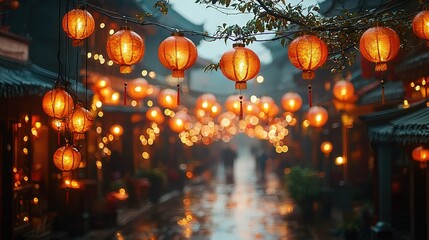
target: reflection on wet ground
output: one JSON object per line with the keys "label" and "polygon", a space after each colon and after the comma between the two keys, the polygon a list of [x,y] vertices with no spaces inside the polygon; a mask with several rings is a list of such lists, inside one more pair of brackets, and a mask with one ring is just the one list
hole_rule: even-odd
{"label": "reflection on wet ground", "polygon": [[296,219],[287,216],[294,213],[294,205],[279,184],[279,179],[272,173],[267,173],[265,184],[258,184],[254,167],[254,159],[248,154],[241,154],[235,163],[234,175],[235,179],[235,184],[226,184],[224,180],[225,176],[223,168],[219,166],[217,177],[208,184],[199,184],[186,187],[183,195],[166,202],[155,207],[148,213],[135,220],[116,233],[115,239],[151,240],[158,239],[165,239],[228,240],[232,239],[247,240],[257,239],[272,240],[284,239],[291,240],[310,240],[315,239],[307,227],[300,225]]}

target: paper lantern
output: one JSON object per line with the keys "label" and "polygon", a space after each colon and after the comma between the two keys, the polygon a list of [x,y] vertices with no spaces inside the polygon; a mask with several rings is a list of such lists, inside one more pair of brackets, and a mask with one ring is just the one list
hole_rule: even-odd
{"label": "paper lantern", "polygon": [[196,99],[196,108],[201,109],[205,111],[210,110],[210,109],[217,101],[216,97],[212,94],[210,93],[206,93],[201,95]]}
{"label": "paper lantern", "polygon": [[318,106],[314,106],[309,109],[307,114],[307,118],[309,121],[311,126],[316,127],[321,127],[325,125],[328,119],[328,113],[326,109],[322,107]]}
{"label": "paper lantern", "polygon": [[53,161],[55,166],[62,171],[66,171],[65,172],[74,170],[74,169],[78,168],[79,165],[81,161],[81,155],[76,148],[73,147],[67,144],[66,146],[61,147],[56,150],[53,156]]}
{"label": "paper lantern", "polygon": [[[429,12],[428,10],[424,10],[420,12],[414,17],[414,18],[412,22],[412,27],[413,31],[417,37],[427,40],[429,40]],[[426,43],[428,47],[429,45],[429,41]]]}
{"label": "paper lantern", "polygon": [[120,73],[131,73],[132,69],[131,66],[139,61],[143,58],[145,47],[143,39],[135,32],[131,31],[129,27],[122,27],[121,31],[118,31],[112,35],[108,38],[106,46],[106,50],[110,59],[117,64],[120,65]]}
{"label": "paper lantern", "polygon": [[42,102],[42,106],[45,113],[50,116],[56,118],[60,118],[58,119],[64,118],[68,116],[72,113],[73,105],[73,100],[71,96],[64,90],[60,88],[55,88],[44,95]]}
{"label": "paper lantern", "polygon": [[69,122],[69,127],[71,131],[75,133],[75,138],[80,139],[84,138],[83,137],[83,133],[90,129],[92,126],[94,121],[94,117],[91,112],[86,109],[80,104],[78,102],[75,107],[70,117]]}
{"label": "paper lantern", "polygon": [[333,150],[333,146],[331,142],[327,141],[323,141],[320,146],[320,148],[321,152],[325,154],[325,156],[329,156],[329,155],[332,151]]}
{"label": "paper lantern", "polygon": [[346,80],[338,80],[334,85],[333,89],[333,93],[336,98],[341,101],[347,101],[351,99],[354,95],[354,90],[355,90],[353,85],[350,81]]}
{"label": "paper lantern", "polygon": [[65,32],[67,36],[73,39],[73,46],[78,46],[82,45],[83,41],[82,40],[90,36],[94,32],[95,28],[95,23],[94,19],[91,14],[87,11],[83,9],[74,9],[64,14],[62,21],[62,27]]}
{"label": "paper lantern", "polygon": [[143,78],[136,78],[128,83],[128,93],[130,97],[136,100],[140,100],[144,98],[150,94],[149,91],[149,83]]}
{"label": "paper lantern", "polygon": [[245,47],[245,44],[237,43],[233,45],[233,49],[229,50],[223,54],[220,60],[219,66],[224,76],[229,79],[236,82],[234,87],[237,89],[246,89],[247,87],[246,81],[247,81],[253,78],[259,73],[260,67],[260,61],[258,56],[250,49]]}
{"label": "paper lantern", "polygon": [[320,67],[325,63],[327,59],[328,53],[327,45],[319,38],[313,35],[303,35],[293,40],[290,44],[288,48],[288,57],[291,63],[296,67],[303,71],[302,75],[303,79],[309,80],[315,78],[314,70]]}
{"label": "paper lantern", "polygon": [[237,115],[241,114],[240,113],[240,100],[239,95],[231,95],[226,99],[225,104],[227,110]]}
{"label": "paper lantern", "polygon": [[174,32],[171,36],[162,41],[159,47],[158,52],[158,56],[161,64],[167,68],[172,70],[172,77],[179,78],[184,78],[184,71],[192,66],[195,62],[198,54],[197,49],[193,42],[187,38],[180,32]]}
{"label": "paper lantern", "polygon": [[110,87],[111,87],[111,82],[109,78],[104,76],[100,77],[99,77],[95,82],[92,88],[93,88],[94,91],[99,92],[103,89]]}
{"label": "paper lantern", "polygon": [[172,89],[165,89],[161,90],[158,96],[158,102],[162,107],[172,109],[176,107],[177,107],[175,100],[177,97],[177,92]]}
{"label": "paper lantern", "polygon": [[110,128],[110,133],[116,137],[120,137],[123,133],[123,127],[121,125],[117,124],[113,125]]}
{"label": "paper lantern", "polygon": [[429,159],[429,149],[422,147],[424,146],[418,146],[420,147],[416,147],[412,152],[412,156],[414,160],[420,162],[420,167],[422,168],[426,168],[427,164],[427,162]]}
{"label": "paper lantern", "polygon": [[174,117],[170,118],[169,123],[170,128],[175,132],[179,133],[183,131],[188,128],[191,121],[189,115],[184,112],[183,112],[179,111],[181,112],[176,112]]}
{"label": "paper lantern", "polygon": [[217,102],[212,105],[214,106],[211,106],[210,111],[210,115],[211,117],[215,117],[220,114],[220,113],[222,110],[222,109],[221,105]]}
{"label": "paper lantern", "polygon": [[281,100],[281,104],[284,110],[289,112],[293,113],[297,111],[301,108],[302,104],[302,99],[299,94],[292,92],[288,92],[283,95]]}
{"label": "paper lantern", "polygon": [[263,112],[268,115],[268,114],[273,108],[275,104],[274,100],[270,97],[268,96],[264,96],[260,98],[258,105],[259,109]]}
{"label": "paper lantern", "polygon": [[386,62],[390,61],[396,57],[399,51],[400,41],[399,37],[395,31],[390,28],[386,27],[372,27],[365,31],[362,35],[360,39],[360,51],[363,57],[372,62],[376,63],[375,71],[383,71],[387,70],[387,66]]}
{"label": "paper lantern", "polygon": [[162,112],[160,108],[156,106],[148,109],[146,113],[146,117],[149,121],[154,122],[158,124],[162,124],[164,121],[164,117]]}
{"label": "paper lantern", "polygon": [[258,116],[258,115],[260,111],[259,107],[255,104],[249,101],[245,101],[247,102],[244,102],[244,113],[245,111],[246,115],[257,116]]}

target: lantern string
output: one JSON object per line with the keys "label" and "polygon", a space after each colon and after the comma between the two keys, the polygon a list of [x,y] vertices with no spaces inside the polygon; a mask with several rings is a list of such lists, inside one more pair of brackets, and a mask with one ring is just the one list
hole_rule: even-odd
{"label": "lantern string", "polygon": [[381,84],[381,88],[382,92],[381,96],[382,104],[385,104],[385,90],[384,81],[382,78],[380,82]]}
{"label": "lantern string", "polygon": [[60,145],[60,140],[61,136],[60,131],[60,127],[57,127],[57,143],[59,147]]}
{"label": "lantern string", "polygon": [[239,99],[240,103],[240,111],[239,120],[243,120],[243,103],[242,99],[243,101],[243,96],[241,94],[241,89],[240,91]]}
{"label": "lantern string", "polygon": [[312,87],[310,83],[308,86],[308,93],[309,103],[309,107],[312,107]]}
{"label": "lantern string", "polygon": [[124,103],[123,101],[124,106],[126,106],[127,96],[127,84],[128,83],[124,82]]}
{"label": "lantern string", "polygon": [[180,88],[179,79],[178,77],[177,90],[177,97],[176,102],[177,100],[177,106],[180,106]]}

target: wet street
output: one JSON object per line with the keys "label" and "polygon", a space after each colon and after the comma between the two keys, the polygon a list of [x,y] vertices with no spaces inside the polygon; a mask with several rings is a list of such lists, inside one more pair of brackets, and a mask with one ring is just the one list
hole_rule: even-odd
{"label": "wet street", "polygon": [[275,240],[279,239],[296,240],[310,240],[315,239],[308,227],[301,226],[294,216],[295,208],[292,202],[280,185],[280,181],[274,173],[267,171],[265,184],[258,183],[255,168],[255,162],[247,149],[240,152],[234,166],[234,184],[226,184],[224,166],[219,166],[216,174],[210,183],[193,184],[185,188],[184,194],[169,200],[154,207],[148,212],[125,226],[115,234],[114,239],[134,239],[138,240],[153,239],[189,239],[206,240],[210,239],[217,240],[231,239],[247,240],[256,239]]}

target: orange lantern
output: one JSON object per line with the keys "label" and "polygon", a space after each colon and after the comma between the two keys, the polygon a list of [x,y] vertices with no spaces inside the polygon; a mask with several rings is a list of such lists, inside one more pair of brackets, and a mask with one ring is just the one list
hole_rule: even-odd
{"label": "orange lantern", "polygon": [[[427,40],[429,40],[429,12],[428,10],[423,10],[414,17],[412,24],[413,31],[417,37]],[[429,41],[427,42],[427,46],[429,46]]]}
{"label": "orange lantern", "polygon": [[110,87],[110,79],[107,77],[103,76],[103,77],[98,78],[95,82],[93,86],[93,90],[99,92],[103,89]]}
{"label": "orange lantern", "polygon": [[177,92],[172,89],[164,89],[162,90],[161,90],[158,96],[158,101],[159,103],[162,107],[172,109],[176,107],[177,106],[175,103],[174,99],[178,98],[177,97]]}
{"label": "orange lantern", "polygon": [[399,37],[395,31],[390,28],[386,27],[372,27],[365,31],[362,35],[360,39],[360,51],[363,57],[368,60],[376,63],[375,71],[383,71],[387,70],[387,66],[386,62],[391,60],[396,57],[399,51],[400,41]]}
{"label": "orange lantern", "polygon": [[149,87],[149,83],[143,78],[136,78],[128,83],[128,87],[129,89],[128,93],[130,97],[136,100],[140,100],[144,98],[149,95],[149,91],[148,93]]}
{"label": "orange lantern", "polygon": [[328,119],[328,113],[326,109],[322,107],[318,106],[314,106],[309,109],[307,114],[307,118],[309,121],[311,126],[316,127],[321,127],[325,125]]}
{"label": "orange lantern", "polygon": [[219,66],[224,76],[229,79],[236,82],[234,87],[237,89],[246,89],[247,87],[246,81],[247,81],[253,78],[259,73],[260,67],[260,62],[259,58],[253,51],[248,48],[246,48],[244,44],[240,43],[234,43],[232,49],[224,53],[220,59]]}
{"label": "orange lantern", "polygon": [[326,155],[324,156],[329,156],[329,155],[332,151],[333,150],[333,146],[331,142],[327,141],[323,141],[320,146],[321,151]]}
{"label": "orange lantern", "polygon": [[116,137],[120,137],[123,133],[123,127],[121,125],[117,124],[113,125],[110,128],[110,133],[114,135]]}
{"label": "orange lantern", "polygon": [[67,36],[73,39],[73,46],[79,46],[83,44],[82,40],[88,37],[94,32],[95,28],[95,23],[94,19],[91,14],[87,11],[83,9],[74,9],[64,14],[62,21],[62,27],[65,32]]}
{"label": "orange lantern", "polygon": [[183,131],[187,128],[191,121],[189,115],[184,112],[180,112],[182,111],[175,113],[175,116],[171,118],[170,117],[169,124],[170,128],[175,132],[179,133]]}
{"label": "orange lantern", "polygon": [[184,71],[192,66],[195,62],[198,54],[197,49],[193,42],[187,38],[180,32],[174,32],[171,36],[162,41],[159,47],[158,52],[158,56],[161,63],[163,65],[167,68],[172,70],[172,77],[179,78],[184,78]]}
{"label": "orange lantern", "polygon": [[225,102],[226,108],[228,111],[232,112],[237,115],[241,114],[240,113],[240,100],[238,95],[232,95],[228,97]]}
{"label": "orange lantern", "polygon": [[268,115],[272,110],[274,107],[275,103],[273,99],[271,97],[267,96],[264,96],[260,98],[258,105],[259,109],[263,112]]}
{"label": "orange lantern", "polygon": [[302,104],[302,99],[299,94],[292,92],[288,92],[284,94],[281,100],[281,104],[284,110],[289,112],[293,113],[297,111],[301,108]]}
{"label": "orange lantern", "polygon": [[220,113],[222,110],[222,109],[221,105],[217,102],[212,105],[214,106],[211,106],[210,111],[210,115],[211,117],[215,117],[220,114]]}
{"label": "orange lantern", "polygon": [[259,107],[254,104],[254,103],[247,101],[244,104],[244,111],[246,114],[247,115],[257,116],[258,115],[260,111]]}
{"label": "orange lantern", "polygon": [[131,31],[129,27],[122,27],[120,31],[118,31],[109,37],[107,41],[106,50],[110,59],[117,64],[120,65],[120,73],[131,73],[132,69],[131,66],[139,61],[143,58],[145,47],[143,39],[135,32]]}
{"label": "orange lantern", "polygon": [[429,161],[429,149],[422,147],[424,146],[418,146],[420,147],[416,147],[412,152],[412,155],[413,159],[420,162],[420,167],[422,168],[426,168],[427,164],[427,161]]}
{"label": "orange lantern", "polygon": [[81,161],[81,155],[76,148],[73,147],[67,144],[66,146],[61,147],[56,150],[53,156],[53,161],[55,166],[62,171],[66,171],[65,172],[74,170],[78,167]]}
{"label": "orange lantern", "polygon": [[82,139],[84,135],[82,134],[91,128],[93,124],[94,120],[94,118],[91,112],[86,109],[80,104],[78,102],[75,107],[72,114],[71,114],[69,122],[69,126],[70,130],[74,132],[76,140],[77,139]]}
{"label": "orange lantern", "polygon": [[341,101],[347,101],[351,99],[354,95],[354,90],[355,90],[353,85],[350,81],[346,80],[338,80],[334,85],[333,89],[333,93],[336,98]]}
{"label": "orange lantern", "polygon": [[60,88],[55,88],[44,95],[42,102],[42,106],[45,113],[50,116],[55,118],[59,118],[59,119],[67,117],[68,115],[72,113],[73,107],[73,100],[71,96],[64,90]]}
{"label": "orange lantern", "polygon": [[156,106],[148,109],[146,113],[146,117],[149,121],[154,122],[158,124],[162,124],[164,121],[164,117],[160,108]]}
{"label": "orange lantern", "polygon": [[202,109],[202,110],[206,111],[210,109],[217,101],[216,97],[212,94],[210,93],[206,93],[201,95],[196,99],[196,108]]}

